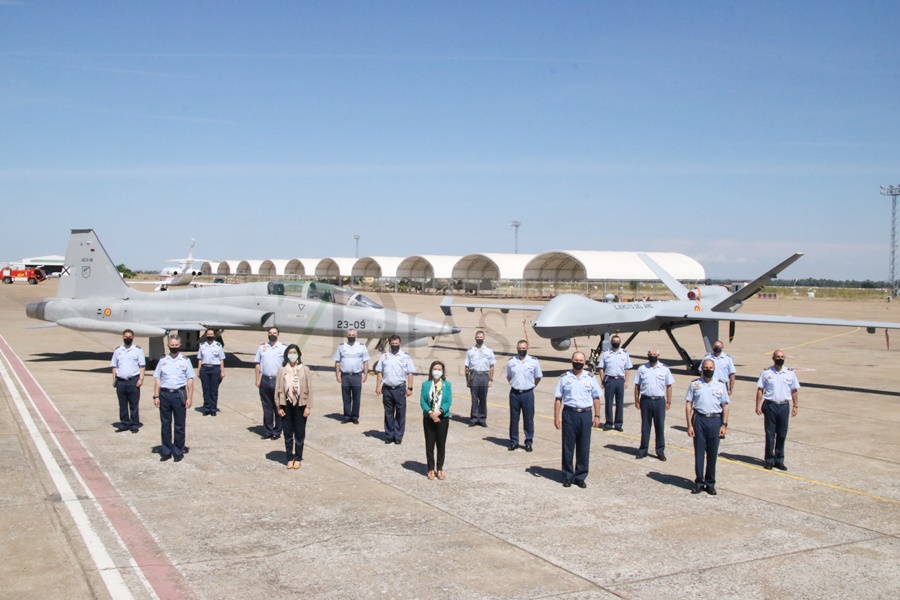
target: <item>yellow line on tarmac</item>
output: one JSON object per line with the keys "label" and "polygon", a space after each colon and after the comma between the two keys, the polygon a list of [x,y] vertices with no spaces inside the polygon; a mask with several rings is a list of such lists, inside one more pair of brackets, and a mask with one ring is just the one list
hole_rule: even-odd
{"label": "yellow line on tarmac", "polygon": [[[838,485],[828,483],[804,477],[779,471],[773,471],[768,474],[786,477],[809,484],[815,485],[862,496],[877,500],[895,504],[900,504],[900,500],[893,499]],[[759,471],[768,472],[762,467],[748,464],[744,462],[726,458],[720,456],[717,460],[743,467]],[[670,445],[666,450],[676,450],[688,454],[693,454],[693,450]],[[615,435],[638,441],[638,437],[629,435],[622,432],[615,432]],[[536,417],[552,420],[552,416],[535,413]],[[488,405],[500,408],[508,408],[508,405],[502,405],[489,402]],[[462,394],[453,394],[463,399]],[[845,333],[839,335],[848,335]]]}
{"label": "yellow line on tarmac", "polygon": [[[853,330],[814,340],[795,345],[782,348],[784,350],[800,347],[837,338],[855,333],[861,330],[863,328],[857,327],[853,329]],[[763,355],[765,356],[769,356],[772,354],[768,352]]]}

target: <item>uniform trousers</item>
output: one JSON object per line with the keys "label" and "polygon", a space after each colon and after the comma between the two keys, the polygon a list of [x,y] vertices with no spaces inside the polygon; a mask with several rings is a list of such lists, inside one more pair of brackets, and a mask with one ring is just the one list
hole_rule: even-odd
{"label": "uniform trousers", "polygon": [[784,465],[784,447],[787,433],[790,414],[790,402],[778,403],[764,400],[762,408],[764,417],[765,435],[765,461],[766,465]]}
{"label": "uniform trousers", "polygon": [[[174,456],[178,457],[184,455],[186,415],[186,391],[184,387],[174,391],[160,390],[159,397],[159,407],[161,427],[161,442],[162,446],[160,452],[162,456]],[[174,442],[173,439],[173,421],[174,423]]]}
{"label": "uniform trousers", "polygon": [[511,389],[509,395],[510,417],[510,442],[517,445],[519,441],[519,424],[520,412],[524,421],[523,426],[524,430],[525,444],[528,445],[532,444],[534,432],[534,394],[532,389],[526,391],[522,391]]}
{"label": "uniform trousers", "polygon": [[119,413],[120,427],[124,429],[130,429],[136,432],[142,425],[139,416],[140,389],[137,385],[137,378],[132,378],[128,380],[116,378],[116,390],[119,406]]}
{"label": "uniform trousers", "polygon": [[592,412],[590,408],[581,410],[564,406],[562,410],[562,468],[566,482],[579,481],[584,481],[588,473],[592,424]]}
{"label": "uniform trousers", "polygon": [[[625,384],[624,376],[623,378],[604,377],[604,383],[605,405],[605,425],[619,427],[623,426],[623,419]],[[613,406],[615,403],[615,416],[613,413]]]}
{"label": "uniform trousers", "polygon": [[[429,471],[442,471],[445,457],[445,448],[448,432],[450,420],[448,416],[442,415],[439,421],[436,424],[432,418],[425,414],[423,418],[424,435],[425,437],[427,466]],[[435,463],[435,445],[437,449],[437,459]]]}
{"label": "uniform trousers", "polygon": [[664,397],[658,397],[656,398],[642,395],[640,400],[641,408],[640,407],[642,421],[641,432],[640,453],[646,453],[648,449],[650,436],[651,424],[655,430],[655,447],[657,453],[664,451],[665,447],[664,429],[665,425],[665,407],[666,401]]}
{"label": "uniform trousers", "polygon": [[359,373],[341,373],[341,388],[343,403],[343,416],[347,419],[359,420],[362,379],[362,372]]}
{"label": "uniform trousers", "polygon": [[263,424],[266,434],[270,436],[279,436],[282,432],[282,420],[275,408],[275,393],[276,377],[261,376],[259,391],[259,395],[263,411]]}
{"label": "uniform trousers", "polygon": [[202,365],[199,372],[199,376],[202,387],[204,400],[203,407],[205,412],[210,413],[218,412],[217,406],[218,398],[218,392],[221,379],[221,367],[218,365]]}
{"label": "uniform trousers", "polygon": [[382,386],[382,393],[384,409],[384,429],[388,440],[392,440],[398,442],[402,441],[405,430],[406,406],[406,384],[402,384],[393,389],[386,385]]}
{"label": "uniform trousers", "polygon": [[288,404],[280,406],[285,412],[282,422],[287,461],[299,460],[303,461],[303,451],[308,417],[304,416],[306,405],[300,406],[292,404]]}
{"label": "uniform trousers", "polygon": [[695,483],[714,487],[716,482],[716,464],[720,439],[719,435],[722,424],[722,418],[721,414],[706,416],[694,411],[692,421],[694,432],[693,440],[695,457]]}
{"label": "uniform trousers", "polygon": [[487,397],[489,388],[490,376],[490,372],[482,372],[470,371],[470,381],[471,403],[470,419],[472,423],[486,425],[487,409]]}

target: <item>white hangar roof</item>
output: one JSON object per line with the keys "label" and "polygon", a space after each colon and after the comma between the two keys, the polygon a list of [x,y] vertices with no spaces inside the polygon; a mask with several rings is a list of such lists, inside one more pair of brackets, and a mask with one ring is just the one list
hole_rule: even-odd
{"label": "white hangar roof", "polygon": [[[653,280],[658,279],[651,269],[639,258],[637,252],[601,251],[554,251],[536,255],[525,266],[523,277],[528,280],[613,280],[617,281],[636,280]],[[704,268],[695,260],[685,255],[678,253],[647,252],[646,254],[677,279],[682,280],[700,280],[706,277]]]}
{"label": "white hangar roof", "polygon": [[472,254],[462,257],[453,268],[453,277],[464,279],[521,279],[525,266],[536,256],[532,254],[514,254],[488,253],[486,254]]}

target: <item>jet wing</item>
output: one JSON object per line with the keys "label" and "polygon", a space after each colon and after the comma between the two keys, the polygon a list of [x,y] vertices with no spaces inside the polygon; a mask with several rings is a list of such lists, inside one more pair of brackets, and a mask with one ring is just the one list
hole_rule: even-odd
{"label": "jet wing", "polygon": [[665,270],[655,261],[646,254],[640,252],[638,256],[670,290],[676,297],[677,299],[685,301],[689,300],[687,288]]}
{"label": "jet wing", "polygon": [[451,316],[451,309],[455,307],[464,308],[470,312],[474,312],[475,308],[487,308],[497,310],[505,314],[512,310],[535,311],[541,311],[546,305],[546,303],[536,304],[503,304],[499,303],[489,304],[480,304],[476,303],[456,304],[453,303],[454,297],[447,297],[441,303],[440,308],[445,316]]}
{"label": "jet wing", "polygon": [[880,328],[891,329],[900,329],[900,323],[892,322],[878,322],[832,319],[824,318],[795,317],[788,315],[776,315],[754,314],[722,312],[709,310],[693,311],[662,309],[657,312],[657,317],[670,318],[687,321],[725,321],[771,323],[834,326],[858,327],[865,328],[871,333]]}

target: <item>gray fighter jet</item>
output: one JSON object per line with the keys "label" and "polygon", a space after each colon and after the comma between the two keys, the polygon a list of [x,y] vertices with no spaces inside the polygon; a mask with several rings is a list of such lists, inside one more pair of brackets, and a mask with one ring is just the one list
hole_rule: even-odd
{"label": "gray fighter jet", "polygon": [[474,304],[453,304],[453,298],[446,298],[440,306],[447,317],[455,305],[472,311],[476,308],[489,308],[498,309],[505,313],[511,310],[540,310],[532,325],[537,335],[550,340],[553,348],[560,351],[570,349],[572,337],[603,336],[602,341],[591,353],[588,363],[595,366],[603,349],[607,348],[609,337],[614,333],[632,333],[622,346],[626,347],[642,331],[665,331],[682,358],[693,368],[695,364],[687,352],[675,339],[672,330],[681,327],[699,325],[707,352],[711,352],[713,343],[719,338],[719,322],[730,321],[729,337],[733,337],[736,321],[862,327],[872,334],[877,328],[900,329],[900,323],[859,321],[756,314],[736,314],[746,300],[754,295],[781,272],[801,257],[803,253],[796,253],[735,293],[720,285],[701,285],[689,290],[646,254],[638,255],[678,299],[665,301],[617,302],[600,302],[575,294],[565,294],[555,297],[542,307],[530,305]]}
{"label": "gray fighter jet", "polygon": [[164,356],[163,337],[171,331],[178,331],[184,341],[185,350],[195,348],[200,334],[208,328],[219,330],[265,330],[275,325],[282,333],[343,337],[348,329],[357,329],[360,339],[383,340],[392,335],[399,335],[407,347],[426,344],[428,338],[460,332],[457,328],[387,309],[356,291],[322,282],[308,281],[276,281],[154,292],[144,292],[128,287],[92,229],[72,229],[63,275],[59,283],[57,297],[30,304],[26,307],[26,316],[76,330],[118,333],[129,327],[136,335],[150,337],[150,357],[154,360]]}

